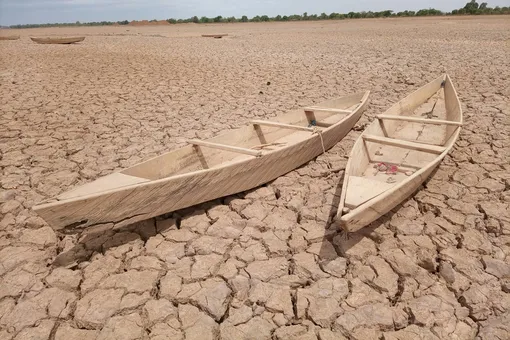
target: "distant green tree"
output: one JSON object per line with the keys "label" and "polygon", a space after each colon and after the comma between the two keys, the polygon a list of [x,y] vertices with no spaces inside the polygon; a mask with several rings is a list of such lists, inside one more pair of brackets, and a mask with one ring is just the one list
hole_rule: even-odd
{"label": "distant green tree", "polygon": [[281,15],[277,15],[274,19],[276,20],[274,21],[282,21],[282,16]]}
{"label": "distant green tree", "polygon": [[260,18],[261,21],[266,22],[270,21],[268,16],[266,15],[262,15]]}
{"label": "distant green tree", "polygon": [[248,17],[245,15],[243,15],[240,20],[242,22],[248,22]]}
{"label": "distant green tree", "polygon": [[465,9],[467,13],[472,14],[476,14],[479,8],[479,4],[475,1],[477,0],[472,0],[466,4],[464,8]]}
{"label": "distant green tree", "polygon": [[214,18],[213,21],[217,23],[220,22],[222,22],[222,18],[223,20],[222,16],[218,16]]}
{"label": "distant green tree", "polygon": [[423,9],[416,12],[416,16],[434,16],[443,15],[444,13],[439,10],[430,8],[428,9]]}
{"label": "distant green tree", "polygon": [[328,19],[328,15],[327,14],[323,12],[323,13],[320,14],[319,19],[322,20],[326,20]]}
{"label": "distant green tree", "polygon": [[192,22],[195,23],[199,23],[200,22],[198,17],[197,16],[193,16],[191,19]]}
{"label": "distant green tree", "polygon": [[211,20],[207,17],[204,16],[200,18],[200,22],[203,23],[209,23],[210,21]]}

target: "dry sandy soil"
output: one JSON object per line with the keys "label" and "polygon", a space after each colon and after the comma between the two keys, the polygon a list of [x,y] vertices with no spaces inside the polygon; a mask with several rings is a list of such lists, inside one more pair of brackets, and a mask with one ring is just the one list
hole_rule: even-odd
{"label": "dry sandy soil", "polygon": [[[145,27],[110,27],[21,30],[19,41],[0,41],[0,339],[321,339],[510,339],[510,81],[510,21],[508,17],[474,18],[366,20],[279,24],[188,25]],[[372,90],[371,103],[356,129],[325,155],[261,188],[103,234],[57,234],[29,208],[39,201],[183,144],[183,138],[206,138],[256,117],[270,117],[296,107],[361,90]],[[383,218],[348,238],[328,224],[337,202],[343,171],[325,175],[324,160],[328,159],[338,167],[345,166],[347,154],[364,125],[396,101],[446,71],[453,77],[467,120],[455,148],[422,189]],[[84,43],[67,46],[34,44],[28,37],[45,35],[86,35]],[[204,33],[230,33],[228,37],[219,40],[199,37]]]}

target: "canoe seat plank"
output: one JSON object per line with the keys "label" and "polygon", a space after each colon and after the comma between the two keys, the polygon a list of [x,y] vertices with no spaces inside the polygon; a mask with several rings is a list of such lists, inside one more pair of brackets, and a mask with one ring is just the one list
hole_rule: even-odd
{"label": "canoe seat plank", "polygon": [[[333,123],[327,122],[326,119],[329,118],[334,117],[339,115],[332,114],[334,115],[325,118],[318,121],[313,111],[305,111],[305,114],[310,125],[314,120],[315,122],[315,126],[327,128],[335,124]],[[335,122],[336,122],[340,119],[336,118],[334,121]]]}
{"label": "canoe seat plank", "polygon": [[121,173],[115,173],[102,177],[90,183],[88,183],[77,188],[60,195],[56,198],[59,200],[70,199],[75,197],[79,197],[93,194],[98,192],[105,191],[127,186],[148,182],[150,181],[149,179],[128,175]]}
{"label": "canoe seat plank", "polygon": [[354,209],[364,203],[388,190],[397,184],[395,183],[388,183],[364,177],[353,176],[349,176],[345,201],[345,207],[350,209]]}
{"label": "canoe seat plank", "polygon": [[278,122],[266,121],[258,120],[254,120],[250,123],[254,125],[266,126],[277,127],[287,129],[305,131],[314,132],[313,128],[295,125],[287,124]]}
{"label": "canoe seat plank", "polygon": [[189,144],[206,147],[213,148],[239,153],[245,154],[253,156],[258,157],[262,155],[262,153],[263,152],[250,149],[239,147],[222,144],[215,143],[198,140],[194,139],[185,141]]}
{"label": "canoe seat plank", "polygon": [[375,117],[379,120],[394,120],[412,122],[428,124],[439,125],[444,125],[461,126],[464,125],[460,122],[444,120],[432,119],[428,119],[424,118],[414,117],[395,115],[386,115],[382,114]]}
{"label": "canoe seat plank", "polygon": [[372,135],[367,135],[362,136],[365,141],[404,148],[419,151],[427,152],[436,154],[440,154],[446,149],[445,147],[427,144],[413,142],[378,136]]}
{"label": "canoe seat plank", "polygon": [[308,111],[319,111],[328,112],[347,113],[352,113],[352,111],[350,110],[336,108],[332,108],[315,106],[309,106],[304,108],[305,112]]}

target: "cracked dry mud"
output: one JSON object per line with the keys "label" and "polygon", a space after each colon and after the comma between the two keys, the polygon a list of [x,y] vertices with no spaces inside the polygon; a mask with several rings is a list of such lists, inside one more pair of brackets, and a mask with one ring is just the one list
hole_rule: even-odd
{"label": "cracked dry mud", "polygon": [[[339,339],[510,339],[510,86],[510,21],[505,17],[468,18],[375,20],[278,24],[188,25],[134,28],[116,27],[21,30],[22,40],[1,42],[0,59],[0,339],[278,339],[322,340]],[[182,145],[185,138],[208,138],[224,130],[240,126],[255,117],[269,118],[286,110],[361,90],[372,90],[371,103],[355,130],[325,155],[260,188],[132,225],[87,233],[57,234],[29,209],[38,202],[76,186]],[[328,224],[339,200],[343,170],[328,174],[325,164],[329,161],[335,169],[344,169],[350,148],[365,124],[392,104],[444,72],[449,72],[457,88],[466,120],[458,143],[425,185],[418,192],[380,220],[347,238]],[[84,43],[68,46],[33,44],[28,35],[85,34]],[[210,30],[226,32],[229,36],[220,40],[199,37]]]}

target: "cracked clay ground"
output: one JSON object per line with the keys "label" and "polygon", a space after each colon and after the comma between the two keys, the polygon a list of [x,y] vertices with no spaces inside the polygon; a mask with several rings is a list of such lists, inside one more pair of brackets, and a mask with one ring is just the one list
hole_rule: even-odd
{"label": "cracked clay ground", "polygon": [[[508,17],[476,17],[472,18],[362,20],[335,22],[41,29],[20,31],[21,40],[0,42],[0,339],[11,339],[98,339],[233,339],[321,340],[346,339],[510,339],[510,57],[510,21]],[[371,103],[354,130],[328,153],[263,187],[140,223],[95,233],[56,233],[29,208],[41,200],[179,146],[188,138],[207,138],[256,118],[269,118],[290,109],[362,90],[372,90]],[[449,73],[458,91],[466,121],[455,147],[422,189],[381,219],[347,239],[327,223],[338,202],[342,177],[349,149],[366,124],[390,105],[445,72]],[[68,46],[33,44],[29,35],[86,35],[84,43]],[[224,39],[203,39],[199,34],[222,31],[230,34]],[[328,173],[325,163],[329,161],[336,172]]]}

